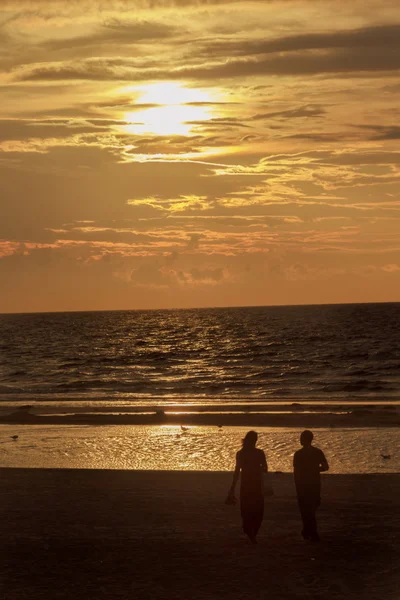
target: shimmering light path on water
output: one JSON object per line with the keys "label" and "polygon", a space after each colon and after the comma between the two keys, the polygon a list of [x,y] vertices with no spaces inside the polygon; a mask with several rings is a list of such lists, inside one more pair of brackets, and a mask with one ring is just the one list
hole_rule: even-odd
{"label": "shimmering light path on water", "polygon": [[400,319],[400,303],[392,304],[234,308],[194,310],[0,315],[0,403],[19,400],[27,404],[39,400],[61,404],[68,400],[104,401],[110,403],[121,401],[135,405],[156,401],[179,402],[196,401],[205,403],[218,397],[223,404],[238,400],[275,401],[384,401],[400,399],[400,337],[397,332]]}
{"label": "shimmering light path on water", "polygon": [[[180,426],[33,426],[1,425],[0,430],[0,467],[76,468],[137,469],[162,470],[231,470],[234,465],[235,453],[240,448],[241,440],[248,429],[243,427],[190,427],[183,431]],[[365,473],[400,472],[400,430],[393,428],[351,428],[347,429],[319,429],[315,431],[315,444],[325,450],[333,473]],[[293,453],[299,446],[298,442],[300,429],[290,428],[257,428],[259,435],[259,447],[265,450],[271,471],[291,471]],[[18,440],[11,439],[11,435],[19,435]]]}

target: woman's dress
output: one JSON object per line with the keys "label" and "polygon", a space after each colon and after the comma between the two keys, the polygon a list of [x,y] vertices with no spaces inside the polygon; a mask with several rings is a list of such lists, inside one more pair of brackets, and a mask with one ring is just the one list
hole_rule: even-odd
{"label": "woman's dress", "polygon": [[237,463],[241,470],[240,501],[240,507],[244,533],[252,538],[256,536],[262,523],[264,511],[264,503],[263,482],[262,473],[267,467],[265,455],[262,450],[255,448],[243,449],[238,452],[236,456]]}

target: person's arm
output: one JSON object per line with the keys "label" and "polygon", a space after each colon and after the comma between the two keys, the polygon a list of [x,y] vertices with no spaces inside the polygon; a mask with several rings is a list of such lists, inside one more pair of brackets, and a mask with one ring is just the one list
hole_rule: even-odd
{"label": "person's arm", "polygon": [[298,462],[298,454],[296,451],[293,457],[293,473],[296,486],[299,479]]}
{"label": "person's arm", "polygon": [[321,457],[319,467],[320,472],[324,472],[329,470],[329,465],[327,460],[323,452],[321,450]]}
{"label": "person's arm", "polygon": [[238,455],[236,455],[236,462],[235,469],[234,471],[232,484],[230,489],[229,494],[230,495],[234,496],[237,483],[238,479],[239,479],[241,467],[240,466],[240,461]]}
{"label": "person's arm", "polygon": [[267,473],[268,473],[268,465],[266,459],[266,457],[264,451],[262,451],[261,462],[261,466],[262,472]]}

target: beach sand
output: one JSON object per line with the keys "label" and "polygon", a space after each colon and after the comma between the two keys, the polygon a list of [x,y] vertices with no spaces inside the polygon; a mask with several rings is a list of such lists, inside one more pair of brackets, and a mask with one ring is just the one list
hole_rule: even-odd
{"label": "beach sand", "polygon": [[397,406],[388,405],[386,409],[378,406],[364,406],[344,405],[340,407],[341,411],[329,412],[333,409],[323,405],[309,407],[296,404],[287,406],[263,408],[263,412],[256,412],[253,406],[250,411],[230,412],[232,407],[221,407],[221,413],[208,414],[206,406],[195,409],[188,407],[183,411],[181,406],[179,411],[175,412],[170,408],[164,411],[142,413],[128,412],[113,413],[111,407],[107,413],[105,407],[103,413],[94,411],[86,412],[59,413],[61,407],[36,410],[17,410],[3,409],[0,414],[0,424],[45,425],[147,425],[156,424],[179,425],[212,425],[262,427],[306,427],[310,428],[329,427],[400,427],[400,412]]}
{"label": "beach sand", "polygon": [[266,499],[265,517],[257,546],[250,545],[241,532],[238,506],[225,506],[223,501],[231,481],[231,474],[220,472],[172,472],[81,470],[0,469],[1,484],[0,490],[1,532],[0,592],[2,600],[69,599],[148,599],[207,600],[211,599],[330,600],[343,599],[398,600],[400,587],[400,475],[340,475],[328,474],[323,476],[323,504],[319,512],[320,532],[323,540],[319,545],[303,541],[299,533],[301,528],[291,474],[271,474],[275,497]]}

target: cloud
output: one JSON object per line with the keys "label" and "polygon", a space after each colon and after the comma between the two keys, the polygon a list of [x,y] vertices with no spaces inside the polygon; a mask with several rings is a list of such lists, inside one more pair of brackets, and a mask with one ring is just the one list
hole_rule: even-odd
{"label": "cloud", "polygon": [[369,130],[375,133],[369,139],[376,140],[396,140],[400,139],[400,126],[396,125],[388,125],[390,126],[382,125],[360,125],[358,126],[360,129]]}
{"label": "cloud", "polygon": [[[329,164],[338,165],[400,165],[400,152],[396,151],[373,150],[361,150],[355,151],[337,151],[330,153],[321,153],[320,158],[321,162],[325,162]],[[314,156],[318,157],[318,153]]]}
{"label": "cloud", "polygon": [[150,160],[153,155],[185,155],[189,153],[194,154],[200,152],[202,146],[207,146],[208,142],[207,138],[200,136],[182,136],[178,135],[172,136],[134,136],[127,134],[119,134],[119,139],[127,143],[133,143],[133,147],[125,151],[125,156],[144,155],[149,155]]}
{"label": "cloud", "polygon": [[400,24],[380,25],[351,30],[319,33],[308,33],[297,35],[284,36],[272,39],[233,41],[227,40],[211,43],[205,47],[206,53],[214,57],[220,54],[224,56],[250,56],[277,53],[289,53],[302,51],[340,49],[346,48],[367,50],[373,48],[400,48]]}
{"label": "cloud", "polygon": [[[0,299],[0,309],[136,308],[141,307],[397,299],[400,258],[400,173],[398,87],[394,84],[400,63],[400,15],[398,3],[372,1],[339,2],[306,0],[236,2],[94,0],[3,2],[0,11],[13,5],[12,18],[0,31],[0,92],[4,97],[0,127],[0,281],[8,290]],[[145,121],[156,105],[146,102],[147,82],[168,82],[177,95],[156,98],[176,106],[176,128],[157,128],[170,134],[158,135],[149,118],[144,129],[126,126],[133,121]],[[182,127],[186,110],[179,111],[179,89],[190,89],[191,122]]]}
{"label": "cloud", "polygon": [[78,49],[89,48],[94,46],[101,47],[105,45],[122,44],[130,45],[148,41],[161,40],[171,37],[182,31],[176,27],[165,23],[150,21],[122,22],[114,19],[102,25],[95,33],[88,35],[49,40],[44,43],[43,47],[53,51],[64,49]]}
{"label": "cloud", "polygon": [[190,234],[189,239],[187,246],[188,251],[189,250],[194,250],[198,249],[201,238],[202,240],[203,235],[198,233],[192,233],[194,234]]}
{"label": "cloud", "polygon": [[32,138],[57,138],[68,137],[69,135],[98,132],[106,132],[110,130],[110,126],[114,126],[120,122],[113,120],[105,120],[101,119],[97,121],[93,119],[91,121],[87,120],[59,119],[36,120],[30,119],[0,119],[0,141],[13,140],[24,140]]}
{"label": "cloud", "polygon": [[142,62],[142,69],[140,72],[140,62],[133,59],[97,58],[92,59],[80,60],[68,62],[64,61],[53,62],[45,62],[41,64],[26,65],[13,69],[14,79],[17,81],[49,81],[89,80],[96,81],[119,80],[132,80],[136,69],[137,73],[148,71],[148,62]]}
{"label": "cloud", "polygon": [[316,133],[311,132],[307,133],[299,133],[293,134],[286,136],[290,139],[308,140],[309,141],[321,143],[330,142],[337,143],[339,138],[339,134],[332,134]]}
{"label": "cloud", "polygon": [[[240,60],[229,60],[222,64],[203,67],[193,67],[177,69],[171,73],[173,78],[213,79],[222,78],[231,78],[270,75],[291,76],[352,73],[366,73],[375,74],[383,71],[400,70],[400,54],[397,49],[388,48],[378,52],[374,49],[355,49],[350,52],[345,49],[322,52],[300,53],[294,54],[290,53],[267,58],[257,59],[252,58]],[[156,72],[146,73],[145,78],[162,77],[161,73]]]}
{"label": "cloud", "polygon": [[400,271],[400,265],[396,264],[387,264],[382,267],[382,270],[389,273],[399,273]]}
{"label": "cloud", "polygon": [[245,123],[241,122],[240,119],[232,117],[227,117],[223,118],[212,118],[205,121],[187,121],[187,124],[200,125],[208,129],[214,128],[214,127],[226,129],[226,127],[243,127],[247,128],[250,126]]}
{"label": "cloud", "polygon": [[220,268],[204,268],[202,269],[193,269],[189,271],[180,271],[178,274],[179,279],[187,284],[189,283],[214,285],[220,282],[224,279],[224,269]]}
{"label": "cloud", "polygon": [[122,66],[107,65],[107,61],[83,61],[74,64],[54,63],[39,66],[35,65],[15,71],[14,79],[18,81],[53,81],[72,80],[113,81],[202,80],[229,79],[273,75],[299,77],[301,75],[309,75],[359,73],[374,75],[387,71],[396,71],[400,69],[400,53],[395,49],[387,48],[378,53],[375,49],[363,50],[356,49],[350,53],[346,50],[330,51],[323,53],[277,55],[273,58],[233,60],[214,65],[175,68],[171,70],[145,67],[141,69],[130,66],[128,62]]}
{"label": "cloud", "polygon": [[5,10],[24,10],[39,11],[43,8],[43,12],[52,14],[52,7],[61,7],[67,13],[73,13],[79,11],[86,12],[90,10],[97,10],[102,12],[106,10],[111,11],[124,11],[129,12],[133,10],[140,9],[172,8],[198,7],[209,6],[242,4],[244,5],[249,3],[254,4],[284,4],[294,2],[304,3],[304,0],[68,0],[67,4],[62,0],[53,0],[49,6],[48,0],[2,0],[2,8]]}
{"label": "cloud", "polygon": [[307,118],[318,118],[324,116],[326,113],[326,109],[322,107],[318,106],[312,106],[306,105],[294,109],[290,109],[286,110],[269,112],[265,113],[261,113],[254,115],[249,119],[252,121],[263,120],[276,119],[280,119],[284,120],[288,119]]}
{"label": "cloud", "polygon": [[[349,73],[357,72],[374,74],[384,71],[391,71],[400,69],[400,25],[371,27],[343,32],[298,35],[279,38],[274,40],[235,42],[224,41],[207,47],[206,52],[213,63],[190,66],[180,66],[170,69],[161,69],[149,66],[148,62],[141,67],[129,59],[109,60],[105,59],[83,60],[79,62],[68,63],[60,62],[26,66],[15,72],[15,78],[20,81],[73,80],[150,80],[171,79],[169,80],[232,78],[265,75],[283,75],[290,76]],[[219,63],[214,60],[220,53],[226,59]],[[196,57],[196,44],[190,50]]]}

